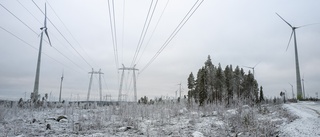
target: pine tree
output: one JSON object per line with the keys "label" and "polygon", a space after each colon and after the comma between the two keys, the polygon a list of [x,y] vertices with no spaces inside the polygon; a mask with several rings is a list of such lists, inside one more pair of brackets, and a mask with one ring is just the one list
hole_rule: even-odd
{"label": "pine tree", "polygon": [[261,85],[260,88],[260,97],[259,101],[261,102],[264,101],[263,87]]}
{"label": "pine tree", "polygon": [[188,78],[188,88],[189,90],[193,90],[195,86],[195,81],[193,73],[191,72]]}
{"label": "pine tree", "polygon": [[234,81],[233,78],[233,74],[232,65],[230,65],[230,67],[227,65],[224,71],[225,76],[226,80],[225,78],[225,83],[227,91],[227,103],[229,106],[230,102],[231,101],[233,100],[233,85]]}
{"label": "pine tree", "polygon": [[206,85],[206,71],[204,67],[203,68],[199,70],[197,77],[197,84],[196,91],[198,92],[199,96],[199,104],[200,106],[204,106],[205,101],[207,98]]}
{"label": "pine tree", "polygon": [[222,70],[220,63],[219,64],[219,65],[216,71],[214,81],[214,87],[216,91],[215,90],[216,94],[216,98],[217,97],[216,102],[216,104],[218,100],[219,100],[221,104],[224,94],[225,80],[225,76],[223,71]]}
{"label": "pine tree", "polygon": [[241,74],[239,66],[237,66],[234,71],[233,80],[234,78],[234,89],[235,93],[234,93],[237,97],[238,100],[240,100],[241,95],[240,93],[242,92],[240,92],[242,88],[241,84],[242,82],[243,76]]}
{"label": "pine tree", "polygon": [[205,87],[207,94],[207,102],[213,103],[214,99],[214,82],[215,68],[211,60],[210,55],[208,55],[207,61],[205,63],[205,68],[206,74],[205,78],[206,84],[205,82]]}
{"label": "pine tree", "polygon": [[201,86],[199,81],[200,81],[201,78],[200,78],[202,74],[200,73],[202,73],[202,69],[199,69],[197,75],[197,79],[195,81],[195,85],[193,93],[191,94],[193,97],[196,103],[198,103],[199,99],[199,95],[200,87]]}
{"label": "pine tree", "polygon": [[[250,70],[247,76],[246,74],[244,77],[244,82],[242,83],[243,89],[243,96],[247,103],[251,103],[254,102],[255,101],[257,102],[259,98],[258,97],[258,92],[259,90],[257,81],[254,79],[253,75]],[[248,101],[253,101],[251,102]]]}
{"label": "pine tree", "polygon": [[193,98],[195,93],[194,92],[195,84],[195,80],[192,72],[191,72],[187,80],[188,80],[188,90],[189,88],[188,95],[188,102],[189,104],[191,102],[192,96]]}

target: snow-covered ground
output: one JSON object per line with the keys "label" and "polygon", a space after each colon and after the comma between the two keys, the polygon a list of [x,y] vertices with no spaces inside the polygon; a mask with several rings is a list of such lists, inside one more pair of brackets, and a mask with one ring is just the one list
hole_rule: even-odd
{"label": "snow-covered ground", "polygon": [[[153,105],[135,104],[124,104],[99,107],[95,105],[85,109],[80,105],[75,104],[70,106],[32,109],[28,108],[10,107],[0,106],[0,136],[17,136],[21,137],[30,136],[86,136],[94,137],[111,136],[123,137],[130,136],[149,136],[156,137],[160,136],[181,137],[222,136],[237,136],[241,137],[252,136],[287,136],[319,136],[319,120],[317,112],[319,112],[319,104],[303,102],[296,104],[287,104],[283,106],[280,104],[267,104],[251,107],[247,105],[239,105],[236,107],[225,108],[224,105],[208,105],[204,107],[200,107],[196,104],[189,106],[185,103],[175,103],[171,102],[161,102]],[[296,112],[298,116],[302,115],[301,118],[296,120],[297,117],[290,115],[291,111]],[[311,127],[301,128],[297,127],[309,125]],[[293,131],[297,132],[295,134],[291,133]],[[309,112],[312,114],[306,113],[301,112]]]}
{"label": "snow-covered ground", "polygon": [[297,103],[284,104],[283,107],[285,108],[299,117],[299,118],[288,124],[282,126],[280,136],[291,137],[320,137],[320,102],[303,102],[305,101]]}

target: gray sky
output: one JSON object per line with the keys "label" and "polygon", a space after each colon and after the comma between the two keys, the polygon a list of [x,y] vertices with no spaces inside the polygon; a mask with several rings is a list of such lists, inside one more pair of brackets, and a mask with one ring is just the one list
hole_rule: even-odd
{"label": "gray sky", "polygon": [[[279,96],[280,91],[287,90],[290,98],[292,96],[290,83],[294,85],[294,91],[296,91],[296,84],[294,54],[294,47],[292,42],[287,52],[285,51],[291,32],[290,27],[281,20],[275,13],[276,12],[294,26],[298,26],[320,22],[320,1],[314,0],[303,1],[297,0],[280,0],[257,1],[252,0],[232,1],[223,1],[205,0],[199,8],[153,63],[138,76],[137,86],[138,90],[138,98],[145,95],[152,98],[163,96],[175,97],[175,91],[179,88],[177,84],[182,83],[184,90],[183,94],[187,94],[187,78],[190,72],[196,73],[203,66],[209,54],[215,66],[220,62],[223,68],[227,65],[252,66],[257,65],[255,71],[255,76],[259,84],[264,87],[265,95],[269,97]],[[101,68],[104,74],[102,78],[103,95],[110,94],[113,100],[117,100],[121,70],[117,72],[111,34],[107,0],[48,0],[51,7],[47,4],[47,16],[67,39],[73,47],[63,38],[49,21],[47,26],[53,47],[44,42],[42,56],[39,94],[52,93],[52,99],[58,100],[61,73],[64,71],[63,91],[62,98],[68,100],[72,97],[75,101],[78,94],[81,101],[87,97],[91,66],[97,71]],[[0,28],[0,62],[1,66],[0,73],[0,98],[13,99],[24,97],[26,91],[28,99],[33,89],[38,51],[24,43]],[[119,65],[130,66],[141,34],[151,0],[124,0],[115,0],[115,12]],[[136,69],[142,69],[156,53],[186,14],[196,0],[170,0],[156,29],[155,27],[168,0],[159,0],[143,44],[138,56]],[[297,37],[301,77],[304,77],[306,95],[313,96],[319,91],[320,75],[320,45],[320,24],[297,29]],[[13,13],[39,34],[45,18],[31,0],[0,0],[0,3]],[[0,7],[0,26],[21,38],[35,48],[39,48],[40,37],[24,25],[2,7]],[[132,84],[130,89],[131,77],[127,78],[129,72],[125,72],[124,93],[128,94],[130,101],[133,97]],[[98,100],[98,76],[94,76],[90,99]],[[43,11],[45,0],[35,0]],[[78,51],[90,66],[79,56]],[[251,69],[244,68],[247,73]],[[54,10],[58,16],[54,15]]]}

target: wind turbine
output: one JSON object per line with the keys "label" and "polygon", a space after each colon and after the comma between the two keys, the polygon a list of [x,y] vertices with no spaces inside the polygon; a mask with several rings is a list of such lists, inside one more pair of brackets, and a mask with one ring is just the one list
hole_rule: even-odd
{"label": "wind turbine", "polygon": [[249,68],[253,70],[253,77],[255,73],[254,68],[255,70],[255,68],[260,62],[256,64],[256,65],[252,67],[246,66],[242,66],[248,68]]}
{"label": "wind turbine", "polygon": [[[286,51],[287,51],[292,38],[292,36],[294,36],[294,40],[295,52],[295,57],[296,71],[296,75],[297,91],[297,99],[299,99],[299,100],[303,98],[302,94],[301,81],[299,65],[298,54],[297,44],[296,37],[296,29],[306,26],[309,26],[307,25],[299,26],[300,27],[295,27],[290,24],[283,18],[277,13],[276,13],[288,26],[289,24],[289,26],[292,30],[292,32],[287,46]],[[314,24],[309,24],[309,25],[313,25]]]}
{"label": "wind turbine", "polygon": [[33,99],[32,97],[33,102],[37,101],[38,99],[38,94],[39,84],[40,68],[41,59],[42,45],[43,38],[43,34],[44,32],[47,37],[49,41],[50,46],[52,46],[51,43],[47,30],[47,24],[46,19],[47,21],[46,10],[46,3],[45,5],[45,13],[44,26],[39,29],[43,30],[41,31],[40,40],[40,44],[39,48],[37,64],[35,80],[33,94]]}

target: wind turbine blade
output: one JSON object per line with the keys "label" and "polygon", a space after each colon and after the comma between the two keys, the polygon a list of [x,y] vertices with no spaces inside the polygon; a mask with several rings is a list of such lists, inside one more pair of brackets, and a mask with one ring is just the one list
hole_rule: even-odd
{"label": "wind turbine blade", "polygon": [[244,67],[252,69],[254,69],[254,67],[244,66],[242,67]]}
{"label": "wind turbine blade", "polygon": [[294,27],[290,24],[277,13],[276,13],[280,18],[292,28]]}
{"label": "wind turbine blade", "polygon": [[294,31],[295,30],[293,30],[290,37],[286,50],[287,51],[292,38]]}
{"label": "wind turbine blade", "polygon": [[255,68],[261,61],[257,63],[253,68]]}
{"label": "wind turbine blade", "polygon": [[46,13],[46,2],[45,4],[45,15],[44,26],[46,29],[47,25],[47,21],[46,23],[47,18]]}
{"label": "wind turbine blade", "polygon": [[52,47],[52,46],[48,33],[46,27],[45,29],[45,33],[49,41],[50,46]]}
{"label": "wind turbine blade", "polygon": [[320,23],[313,23],[311,24],[304,25],[297,27],[295,28],[299,28],[309,26],[320,24]]}

